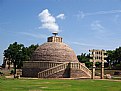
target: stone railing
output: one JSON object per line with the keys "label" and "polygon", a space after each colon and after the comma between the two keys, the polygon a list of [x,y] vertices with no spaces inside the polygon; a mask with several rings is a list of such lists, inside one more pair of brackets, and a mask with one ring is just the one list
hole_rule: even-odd
{"label": "stone railing", "polygon": [[50,75],[54,74],[63,70],[67,68],[68,64],[69,63],[64,63],[59,65],[58,65],[54,67],[48,69],[38,73],[38,78],[44,78]]}
{"label": "stone railing", "polygon": [[88,74],[91,78],[91,72],[86,66],[81,63],[72,63],[71,61],[70,66],[70,68],[75,69],[81,70],[85,72],[86,74],[87,72],[87,76]]}
{"label": "stone railing", "polygon": [[87,75],[91,77],[91,72],[84,64],[77,62],[58,62],[44,61],[28,61],[24,62],[24,68],[33,68],[46,69],[46,70],[39,72],[38,75],[39,78],[43,78],[53,74],[61,71],[62,70],[66,69],[67,66],[69,66],[69,68],[80,70],[84,71]]}
{"label": "stone railing", "polygon": [[56,62],[42,61],[27,61],[25,62],[24,63],[23,69],[24,68],[42,68],[40,69],[47,68],[45,69],[50,68],[51,68],[64,63],[60,62]]}

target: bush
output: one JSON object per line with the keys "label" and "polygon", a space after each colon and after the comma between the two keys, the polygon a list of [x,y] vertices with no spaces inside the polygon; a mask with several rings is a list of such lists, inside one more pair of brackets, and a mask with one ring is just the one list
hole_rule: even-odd
{"label": "bush", "polygon": [[116,72],[118,71],[114,72],[114,75],[121,75],[121,72]]}
{"label": "bush", "polygon": [[121,64],[116,64],[116,68],[119,69],[121,68]]}
{"label": "bush", "polygon": [[0,72],[1,77],[3,74],[3,72]]}
{"label": "bush", "polygon": [[13,75],[14,74],[14,70],[11,70],[10,74]]}

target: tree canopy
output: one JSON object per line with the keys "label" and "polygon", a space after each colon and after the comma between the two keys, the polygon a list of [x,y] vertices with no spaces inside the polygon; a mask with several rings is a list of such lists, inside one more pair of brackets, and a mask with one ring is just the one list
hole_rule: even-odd
{"label": "tree canopy", "polygon": [[[4,54],[3,52],[5,59],[5,60],[9,60],[8,64],[12,63],[13,65],[14,63],[14,68],[21,68],[23,64],[23,61],[29,61],[31,57],[31,56],[34,51],[39,45],[37,44],[35,45],[33,44],[27,47],[26,48],[23,44],[19,44],[16,42],[12,43],[14,44],[10,44],[6,50],[4,50]],[[107,57],[108,55],[107,59],[107,63],[104,63],[107,65],[104,67],[116,69],[120,69],[121,67],[121,47],[118,47],[120,48],[116,48],[115,50],[108,50],[107,53]],[[86,66],[90,68],[92,65],[92,64],[93,63],[89,62],[90,56],[90,54],[82,53],[81,55],[77,55],[77,57],[79,61],[79,62],[84,63],[85,63]],[[102,65],[100,63],[96,63],[97,67],[98,66]]]}
{"label": "tree canopy", "polygon": [[89,54],[83,53],[81,55],[77,55],[77,57],[79,61],[79,62],[84,63],[85,63],[85,65],[89,68],[90,68],[92,64],[93,63],[89,62],[90,56]]}
{"label": "tree canopy", "polygon": [[[106,61],[105,66],[106,68],[115,69],[121,69],[121,47],[118,48],[114,49],[116,50],[107,50],[107,56],[109,57],[106,58],[107,62]],[[79,61],[79,62],[84,63],[85,63],[85,64],[89,69],[92,65],[89,61],[90,57],[89,54],[83,53],[81,55],[77,55],[77,57]],[[96,65],[98,67],[102,66],[101,65],[101,63],[97,62]]]}
{"label": "tree canopy", "polygon": [[17,44],[19,43],[15,42],[14,43],[9,45],[9,46],[5,51],[4,49],[4,53],[3,53],[5,58],[4,62],[5,60],[9,60],[9,63],[12,63],[14,65],[14,69],[16,69],[16,67],[19,68],[21,68],[23,64],[23,61],[27,60],[26,61],[30,60],[30,58],[33,52],[39,45],[37,44],[38,45],[33,45],[33,44],[28,47],[26,47],[22,44]]}
{"label": "tree canopy", "polygon": [[107,51],[108,56],[107,59],[108,64],[109,62],[109,67],[112,68],[117,69],[121,69],[121,47],[117,48],[115,50],[111,50]]}

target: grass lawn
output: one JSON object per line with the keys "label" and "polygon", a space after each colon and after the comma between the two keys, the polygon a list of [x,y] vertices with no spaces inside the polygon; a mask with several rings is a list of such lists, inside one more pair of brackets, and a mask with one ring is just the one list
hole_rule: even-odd
{"label": "grass lawn", "polygon": [[58,80],[54,79],[56,80],[40,79],[10,79],[0,78],[0,91],[121,91],[121,82],[112,81],[102,80]]}

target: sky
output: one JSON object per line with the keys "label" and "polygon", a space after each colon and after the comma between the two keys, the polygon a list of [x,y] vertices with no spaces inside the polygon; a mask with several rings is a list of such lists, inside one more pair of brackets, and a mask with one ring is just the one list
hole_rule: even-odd
{"label": "sky", "polygon": [[98,49],[113,50],[118,47],[121,46],[121,0],[0,0],[0,64],[2,64],[3,60],[3,54],[4,50],[8,48],[9,44],[16,42],[23,44],[26,46],[30,46],[32,44],[38,44],[40,45],[47,41],[47,37],[52,36],[52,32],[58,32],[60,37],[64,37],[63,38],[64,43],[68,44],[75,52],[78,55],[82,53],[88,53],[90,48],[91,49]]}

